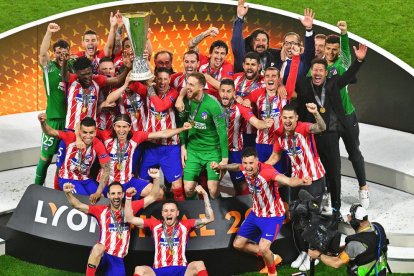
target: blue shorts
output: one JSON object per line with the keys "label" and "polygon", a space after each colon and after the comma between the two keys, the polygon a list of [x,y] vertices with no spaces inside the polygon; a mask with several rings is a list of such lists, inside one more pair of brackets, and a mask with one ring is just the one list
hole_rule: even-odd
{"label": "blue shorts", "polygon": [[[258,153],[258,158],[260,162],[266,162],[269,158],[271,155],[273,151],[273,145],[263,144],[256,144],[256,149]],[[287,172],[288,165],[288,161],[285,150],[282,152],[281,158],[274,166],[274,167],[279,173],[284,174]]]}
{"label": "blue shorts", "polygon": [[141,166],[141,161],[143,150],[145,146],[145,143],[142,143],[138,145],[133,153],[132,158],[132,166],[134,175],[138,175],[140,164]]}
{"label": "blue shorts", "polygon": [[62,165],[64,161],[66,154],[66,145],[64,141],[62,140],[60,140],[58,147],[56,159],[56,166],[58,169],[61,168]]}
{"label": "blue shorts", "polygon": [[184,276],[187,268],[187,266],[169,266],[165,267],[157,268],[152,268],[156,275],[159,276]]}
{"label": "blue shorts", "polygon": [[60,188],[63,190],[63,185],[68,182],[74,185],[75,186],[74,191],[74,193],[82,195],[86,195],[88,196],[96,192],[98,185],[98,184],[95,180],[91,179],[83,180],[74,180],[61,178],[59,177],[58,179]]}
{"label": "blue shorts", "polygon": [[243,222],[237,234],[239,236],[246,238],[255,242],[258,244],[261,238],[266,239],[272,242],[275,240],[283,224],[284,216],[278,217],[257,217],[252,210],[248,216]]}
{"label": "blue shorts", "polygon": [[[241,151],[229,151],[229,164],[236,163],[242,164],[242,160]],[[245,181],[245,178],[242,172],[241,171],[235,172],[233,172],[229,171],[229,172],[231,179],[231,180],[234,185],[239,183]]]}
{"label": "blue shorts", "polygon": [[[137,190],[137,192],[132,198],[132,200],[136,200],[140,199],[142,191],[144,190],[146,186],[150,184],[148,181],[142,179],[134,178],[134,176],[131,180],[123,184],[122,183],[122,187],[124,192],[125,193],[128,188],[133,187]],[[107,197],[107,192],[108,194],[109,190],[108,186],[106,186],[103,191],[104,196]]]}
{"label": "blue shorts", "polygon": [[115,275],[120,276],[124,276],[126,275],[124,263],[122,258],[111,255],[106,252],[104,252],[104,254],[102,258],[98,267],[99,271],[104,272],[104,275],[111,276]]}
{"label": "blue shorts", "polygon": [[183,174],[181,162],[181,145],[157,145],[152,143],[146,147],[143,154],[141,167],[139,171],[139,177],[150,181],[152,179],[148,174],[148,169],[158,167],[160,167],[165,177],[169,183],[171,183],[181,178]]}

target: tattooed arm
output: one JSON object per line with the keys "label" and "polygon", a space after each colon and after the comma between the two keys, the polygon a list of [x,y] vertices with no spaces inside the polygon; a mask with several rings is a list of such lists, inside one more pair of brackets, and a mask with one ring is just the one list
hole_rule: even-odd
{"label": "tattooed arm", "polygon": [[209,36],[216,37],[219,32],[218,28],[214,27],[212,27],[205,31],[195,37],[189,41],[188,46],[189,50],[194,50],[198,52],[197,46],[201,41]]}
{"label": "tattooed arm", "polygon": [[100,198],[105,187],[106,186],[109,179],[109,175],[110,171],[109,162],[108,162],[101,164],[102,172],[101,179],[100,177],[99,185],[95,193],[90,195],[90,202],[93,204],[95,204]]}
{"label": "tattooed arm", "polygon": [[307,103],[306,106],[308,111],[313,114],[314,117],[316,121],[316,123],[312,124],[310,127],[310,132],[314,134],[320,133],[326,130],[326,125],[323,119],[319,113],[317,109],[317,108],[316,104],[312,103]]}
{"label": "tattooed arm", "polygon": [[215,162],[211,162],[210,167],[214,170],[226,170],[234,172],[240,171],[240,164],[236,163],[235,163],[224,165],[219,164]]}
{"label": "tattooed arm", "polygon": [[203,186],[199,185],[195,187],[195,190],[198,194],[203,195],[204,199],[205,209],[206,216],[205,218],[201,218],[196,220],[195,225],[196,228],[200,228],[214,221],[214,213],[211,206],[208,194],[207,193],[202,187]]}

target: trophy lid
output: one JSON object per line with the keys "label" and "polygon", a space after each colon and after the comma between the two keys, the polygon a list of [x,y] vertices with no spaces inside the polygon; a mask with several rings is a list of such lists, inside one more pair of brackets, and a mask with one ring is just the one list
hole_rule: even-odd
{"label": "trophy lid", "polygon": [[127,18],[136,18],[149,16],[151,14],[148,12],[143,12],[139,11],[137,12],[121,13],[122,15],[123,16]]}

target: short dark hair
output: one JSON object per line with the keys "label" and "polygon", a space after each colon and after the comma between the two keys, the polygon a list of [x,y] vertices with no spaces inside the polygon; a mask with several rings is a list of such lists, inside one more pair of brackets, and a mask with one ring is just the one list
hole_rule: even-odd
{"label": "short dark hair", "polygon": [[175,204],[177,208],[177,210],[179,209],[178,206],[177,202],[175,200],[171,199],[167,199],[163,201],[162,204],[162,209],[164,205],[167,204]]}
{"label": "short dark hair", "polygon": [[224,41],[220,40],[217,40],[213,42],[210,47],[209,52],[211,54],[213,52],[214,48],[218,47],[219,48],[224,48],[226,52],[227,55],[228,53],[228,46]]}
{"label": "short dark hair", "polygon": [[340,37],[338,35],[332,34],[327,36],[325,41],[327,45],[328,44],[340,44]]}
{"label": "short dark hair", "polygon": [[253,157],[258,158],[258,154],[256,149],[253,147],[246,147],[246,148],[242,150],[242,158],[250,157],[251,156],[255,156]]}
{"label": "short dark hair", "polygon": [[282,109],[282,113],[284,111],[294,111],[295,114],[297,114],[297,112],[296,107],[291,103],[286,104]]}
{"label": "short dark hair", "polygon": [[54,52],[58,46],[59,48],[68,49],[70,48],[70,46],[68,42],[62,39],[57,40],[53,45],[52,44],[53,50]]}
{"label": "short dark hair", "polygon": [[195,55],[198,62],[199,60],[199,53],[193,50],[188,50],[190,51],[185,52],[183,56],[184,57],[187,55]]}
{"label": "short dark hair", "polygon": [[158,68],[158,66],[155,70],[154,74],[157,76],[158,76],[158,74],[163,72],[169,74],[167,75],[171,75],[171,70],[167,68],[163,67]]}
{"label": "short dark hair", "polygon": [[94,31],[90,29],[84,32],[84,36],[87,35],[96,35],[98,34]]}
{"label": "short dark hair", "polygon": [[92,63],[91,62],[87,57],[80,57],[78,58],[77,58],[73,65],[74,70],[77,71],[82,70],[87,68],[91,68]]}
{"label": "short dark hair", "polygon": [[154,60],[156,60],[158,56],[158,55],[167,53],[169,56],[172,64],[173,60],[173,53],[167,50],[163,50],[158,52],[157,52],[154,57]]}
{"label": "short dark hair", "polygon": [[96,122],[93,118],[89,117],[86,117],[80,121],[80,125],[83,126],[88,127],[95,126],[96,128]]}
{"label": "short dark hair", "polygon": [[326,59],[322,58],[314,58],[311,62],[311,68],[313,68],[313,65],[316,64],[320,64],[324,65],[325,69],[326,69],[328,65]]}
{"label": "short dark hair", "polygon": [[113,61],[111,57],[104,57],[99,60],[99,64],[103,63],[104,62],[113,62]]}
{"label": "short dark hair", "polygon": [[271,66],[269,68],[268,66],[265,70],[265,72],[268,71],[277,71],[278,73],[279,78],[280,76],[280,70],[278,68]]}
{"label": "short dark hair", "polygon": [[235,87],[235,85],[233,80],[231,79],[230,79],[224,78],[226,79],[222,79],[220,83],[220,87],[223,85],[231,85],[234,89]]}
{"label": "short dark hair", "polygon": [[[126,114],[118,114],[113,121],[113,125],[114,124],[119,121],[123,121],[131,125],[131,118]],[[117,138],[116,132],[114,127],[112,130],[112,138]],[[129,131],[128,135],[127,136],[127,140],[130,140],[132,137],[133,136],[132,131]]]}
{"label": "short dark hair", "polygon": [[116,186],[120,186],[123,191],[123,185],[119,182],[116,181],[111,183],[108,185],[108,193],[110,193],[111,187]]}
{"label": "short dark hair", "polygon": [[256,52],[252,51],[247,53],[246,54],[244,58],[244,62],[247,58],[256,60],[258,63],[259,65],[260,63],[260,54]]}
{"label": "short dark hair", "polygon": [[206,81],[205,77],[202,73],[198,72],[194,72],[188,75],[190,76],[187,77],[192,77],[196,78],[203,87],[206,85]]}

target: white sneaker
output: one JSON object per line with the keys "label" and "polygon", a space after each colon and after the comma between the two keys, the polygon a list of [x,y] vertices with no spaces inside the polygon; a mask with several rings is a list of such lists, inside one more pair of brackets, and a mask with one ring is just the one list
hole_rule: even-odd
{"label": "white sneaker", "polygon": [[322,208],[322,214],[327,215],[332,215],[331,198],[330,193],[328,192],[323,195],[323,197],[321,206]]}
{"label": "white sneaker", "polygon": [[369,191],[366,189],[363,190],[359,189],[359,200],[363,208],[368,209],[370,203],[369,196]]}
{"label": "white sneaker", "polygon": [[302,251],[294,262],[291,263],[291,268],[299,268],[303,262],[306,257],[307,257],[307,253],[303,251]]}
{"label": "white sneaker", "polygon": [[[310,257],[308,256],[306,256],[303,262],[299,267],[299,270],[303,272],[306,271],[310,270]],[[318,263],[319,265],[319,261],[317,258],[315,261],[315,267]]]}

